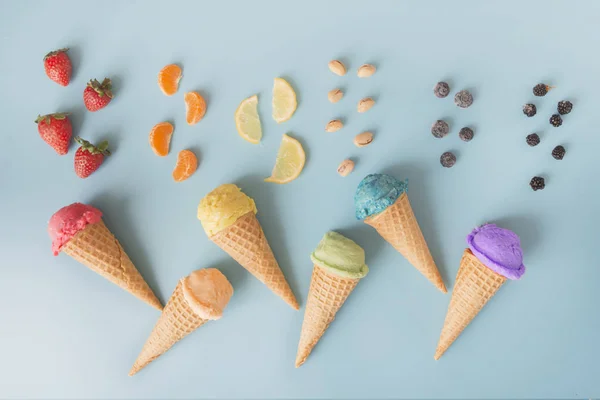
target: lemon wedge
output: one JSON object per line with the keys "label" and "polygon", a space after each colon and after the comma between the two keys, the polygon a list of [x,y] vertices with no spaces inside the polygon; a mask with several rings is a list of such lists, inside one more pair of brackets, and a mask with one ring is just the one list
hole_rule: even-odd
{"label": "lemon wedge", "polygon": [[271,176],[265,179],[265,182],[271,182],[281,184],[289,183],[299,176],[305,164],[305,153],[303,148],[299,141],[285,134],[284,133],[277,155],[275,165],[272,171]]}
{"label": "lemon wedge", "polygon": [[262,130],[257,108],[258,104],[258,98],[256,94],[242,101],[235,112],[235,121],[237,130],[240,136],[249,142],[254,144],[258,144],[262,137]]}
{"label": "lemon wedge", "polygon": [[274,120],[278,123],[284,122],[290,119],[294,113],[297,107],[296,93],[289,83],[285,80],[281,78],[275,78],[274,81],[272,107],[273,108],[272,115]]}

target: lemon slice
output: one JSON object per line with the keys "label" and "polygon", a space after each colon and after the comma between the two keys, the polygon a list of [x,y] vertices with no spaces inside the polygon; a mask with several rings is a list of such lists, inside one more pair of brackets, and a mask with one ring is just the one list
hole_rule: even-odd
{"label": "lemon slice", "polygon": [[257,108],[258,100],[257,94],[242,101],[235,112],[235,121],[237,130],[240,136],[249,142],[254,144],[258,144],[262,137],[262,130]]}
{"label": "lemon slice", "polygon": [[281,184],[288,183],[297,178],[300,174],[305,164],[305,153],[303,148],[299,141],[285,134],[284,133],[278,152],[275,164],[270,177],[266,178],[264,182],[271,182]]}
{"label": "lemon slice", "polygon": [[274,81],[272,106],[273,108],[272,115],[274,120],[278,123],[284,122],[290,119],[296,110],[297,104],[296,94],[294,90],[288,82],[281,78],[275,78]]}

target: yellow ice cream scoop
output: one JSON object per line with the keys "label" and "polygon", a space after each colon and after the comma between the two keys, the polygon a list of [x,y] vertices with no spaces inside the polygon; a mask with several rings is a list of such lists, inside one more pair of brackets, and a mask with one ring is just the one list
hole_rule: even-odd
{"label": "yellow ice cream scoop", "polygon": [[232,225],[242,216],[250,212],[256,214],[257,210],[254,200],[242,192],[241,189],[234,184],[223,184],[206,195],[199,203],[197,216],[208,236],[211,237],[226,228]]}

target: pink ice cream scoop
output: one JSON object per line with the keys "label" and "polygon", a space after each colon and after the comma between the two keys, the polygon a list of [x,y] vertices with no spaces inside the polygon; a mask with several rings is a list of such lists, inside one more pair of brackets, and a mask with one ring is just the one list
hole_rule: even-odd
{"label": "pink ice cream scoop", "polygon": [[48,225],[48,232],[52,241],[52,250],[54,255],[57,256],[70,239],[74,237],[76,233],[82,230],[89,224],[101,222],[102,212],[94,207],[80,203],[75,203],[62,208],[55,213],[50,219]]}
{"label": "pink ice cream scoop", "polygon": [[493,224],[486,224],[474,229],[468,236],[467,241],[469,247],[475,256],[486,266],[495,272],[509,279],[514,280],[520,279],[525,272],[525,267],[523,263],[523,253],[518,235],[507,229],[501,228]]}

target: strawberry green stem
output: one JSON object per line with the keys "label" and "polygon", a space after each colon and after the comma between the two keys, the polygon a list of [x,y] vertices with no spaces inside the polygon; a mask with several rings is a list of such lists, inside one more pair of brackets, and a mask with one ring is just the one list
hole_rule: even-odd
{"label": "strawberry green stem", "polygon": [[50,57],[54,56],[61,53],[67,52],[70,49],[68,48],[64,48],[60,49],[50,52],[44,56],[44,60],[45,60]]}
{"label": "strawberry green stem", "polygon": [[47,124],[50,124],[52,118],[58,120],[62,120],[66,118],[69,114],[70,113],[56,113],[41,116],[43,115],[38,115],[37,119],[35,121],[36,125],[43,121]]}
{"label": "strawberry green stem", "polygon": [[79,137],[75,137],[75,141],[81,146],[81,148],[93,154],[101,154],[105,156],[111,155],[111,153],[108,149],[108,145],[109,145],[108,141],[102,141],[99,145],[95,146],[91,143]]}
{"label": "strawberry green stem", "polygon": [[109,97],[109,98],[113,98],[112,87],[112,83],[110,79],[105,77],[101,84],[97,79],[92,79],[86,86],[90,87],[96,91],[100,97],[104,96],[105,95]]}

